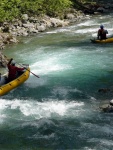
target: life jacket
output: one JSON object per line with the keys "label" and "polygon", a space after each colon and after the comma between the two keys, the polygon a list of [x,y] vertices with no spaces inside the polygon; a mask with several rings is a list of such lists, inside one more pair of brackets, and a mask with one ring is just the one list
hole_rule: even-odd
{"label": "life jacket", "polygon": [[8,66],[7,64],[9,71],[8,76],[8,80],[11,81],[15,79],[17,74],[17,71],[21,71],[25,69],[23,68],[19,68],[15,66],[13,66],[9,64]]}
{"label": "life jacket", "polygon": [[103,29],[99,29],[98,32],[98,36],[102,39],[106,39],[106,30]]}

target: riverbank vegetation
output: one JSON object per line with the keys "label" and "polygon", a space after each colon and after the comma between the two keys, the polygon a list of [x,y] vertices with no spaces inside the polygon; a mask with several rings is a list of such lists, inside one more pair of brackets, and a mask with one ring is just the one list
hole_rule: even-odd
{"label": "riverbank vegetation", "polygon": [[85,19],[86,15],[102,13],[106,12],[108,9],[112,10],[113,6],[107,2],[110,5],[98,5],[100,1],[96,0],[91,1],[89,0],[23,0],[1,0],[0,5],[0,49],[4,49],[5,45],[8,44],[17,43],[18,41],[17,37],[20,36],[26,36],[39,33],[51,28],[62,27],[69,25],[69,23],[71,23]]}
{"label": "riverbank vegetation", "polygon": [[32,0],[14,0],[1,0],[0,7],[0,22],[8,21],[12,21],[15,18],[20,18],[21,20],[22,14],[34,15],[47,14],[47,15],[55,17],[60,15],[60,14],[65,12],[68,8],[73,7],[80,7],[80,3],[81,5],[85,2],[91,2],[88,0]]}
{"label": "riverbank vegetation", "polygon": [[15,18],[21,18],[21,15],[26,13],[26,14],[30,15],[47,14],[53,16],[54,16],[58,13],[63,12],[64,10],[72,5],[72,2],[69,0],[53,0],[55,1],[51,0],[33,0],[35,1],[29,0],[9,0],[11,1],[7,0],[2,0],[2,2],[0,4],[0,22],[9,21],[13,20]]}

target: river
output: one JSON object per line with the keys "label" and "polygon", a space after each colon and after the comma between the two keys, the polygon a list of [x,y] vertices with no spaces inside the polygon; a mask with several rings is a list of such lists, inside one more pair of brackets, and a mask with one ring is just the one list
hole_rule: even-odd
{"label": "river", "polygon": [[98,92],[99,88],[109,88],[113,91],[113,43],[105,44],[94,44],[90,42],[90,38],[95,37],[100,24],[104,24],[110,35],[113,33],[113,20],[112,18],[113,14],[107,14],[102,16],[100,15],[91,17],[90,18],[63,28],[52,29],[34,36],[27,37],[19,39],[22,41],[18,44],[10,45],[4,50],[4,54],[10,58],[12,57],[19,63],[29,64],[32,72],[41,77],[39,78],[35,77],[31,72],[30,78],[23,84],[14,90],[5,95],[0,98],[0,150],[74,150],[112,150],[113,144],[112,140],[113,138],[113,113],[104,113],[98,108],[101,104],[109,102],[113,97],[113,92],[104,93]]}

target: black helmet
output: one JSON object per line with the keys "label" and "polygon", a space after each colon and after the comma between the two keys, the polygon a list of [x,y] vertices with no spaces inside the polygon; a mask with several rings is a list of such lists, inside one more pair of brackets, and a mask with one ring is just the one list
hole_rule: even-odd
{"label": "black helmet", "polygon": [[100,28],[104,28],[104,26],[102,25],[100,25]]}

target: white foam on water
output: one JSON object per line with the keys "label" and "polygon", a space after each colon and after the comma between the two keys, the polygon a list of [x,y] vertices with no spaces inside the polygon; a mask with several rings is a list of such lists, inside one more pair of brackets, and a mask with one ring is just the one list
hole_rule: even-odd
{"label": "white foam on water", "polygon": [[90,28],[88,29],[80,29],[75,31],[75,33],[82,33],[80,34],[90,33],[98,31],[98,28],[97,30],[95,29]]}
{"label": "white foam on water", "polygon": [[52,73],[66,70],[71,69],[72,69],[70,65],[68,64],[63,64],[62,62],[62,64],[58,61],[62,58],[61,57],[53,55],[53,56],[50,57],[46,56],[48,57],[43,60],[37,62],[32,65],[31,64],[31,69],[34,73],[38,73],[39,75],[41,74],[45,75],[43,74],[48,74]]}
{"label": "white foam on water", "polygon": [[48,84],[48,77],[44,77],[44,79],[42,76],[37,74],[39,77],[40,78],[35,77],[35,75],[31,74],[29,79],[25,82],[25,84],[27,87],[34,88],[42,86]]}
{"label": "white foam on water", "polygon": [[71,30],[68,28],[59,28],[61,29],[57,29],[53,31],[51,31],[45,32],[48,34],[52,34],[64,32],[69,32]]}
{"label": "white foam on water", "polygon": [[78,24],[77,26],[88,26],[97,25],[97,23],[95,21],[91,20],[86,20],[86,21]]}
{"label": "white foam on water", "polygon": [[106,145],[106,147],[113,146],[113,141],[111,140],[104,139],[106,138],[104,137],[100,139],[98,138],[92,138],[88,140],[89,143],[92,142],[96,144],[98,146],[94,146],[97,148],[95,149],[99,149],[100,145],[102,149],[103,146],[103,149]]}
{"label": "white foam on water", "polygon": [[70,88],[72,87],[65,87],[67,88],[60,86],[61,87],[58,86],[56,87],[54,87],[52,93],[55,95],[59,94],[60,95],[65,97],[70,93],[68,92],[77,93],[83,93],[81,91],[75,88],[75,89]]}
{"label": "white foam on water", "polygon": [[51,100],[51,101],[44,102],[40,103],[41,102],[28,103],[24,103],[24,105],[22,105],[20,109],[21,109],[21,111],[25,116],[29,116],[33,115],[36,119],[45,118],[51,118],[54,114],[54,118],[55,116],[62,117],[66,115],[67,115],[67,118],[69,114],[66,112],[70,111],[68,110],[71,109],[75,107],[80,107],[84,104],[83,103],[71,102],[67,103],[66,101],[55,101]]}
{"label": "white foam on water", "polygon": [[[2,100],[1,98],[0,115],[0,120],[4,115],[5,117],[9,114],[7,114],[10,110],[10,112],[13,110],[19,109],[20,111],[24,116],[24,119],[28,117],[33,117],[35,119],[46,118],[50,118],[54,116],[54,118],[57,117],[72,117],[72,114],[76,116],[75,111],[76,110],[81,113],[81,106],[82,108],[84,104],[83,102],[79,102],[75,101],[68,102],[64,100],[63,101],[59,101],[55,99],[47,101],[40,102],[28,100],[20,100],[16,99],[9,101],[11,100]],[[18,118],[20,118],[22,121],[23,117],[22,119],[19,115]],[[10,118],[13,117],[15,116],[10,116]],[[20,114],[15,114],[18,115]],[[7,111],[8,108],[8,112]]]}
{"label": "white foam on water", "polygon": [[112,140],[108,140],[102,139],[101,142],[102,145],[113,146],[113,141]]}
{"label": "white foam on water", "polygon": [[81,149],[82,150],[98,150],[95,148],[83,147],[85,148]]}

